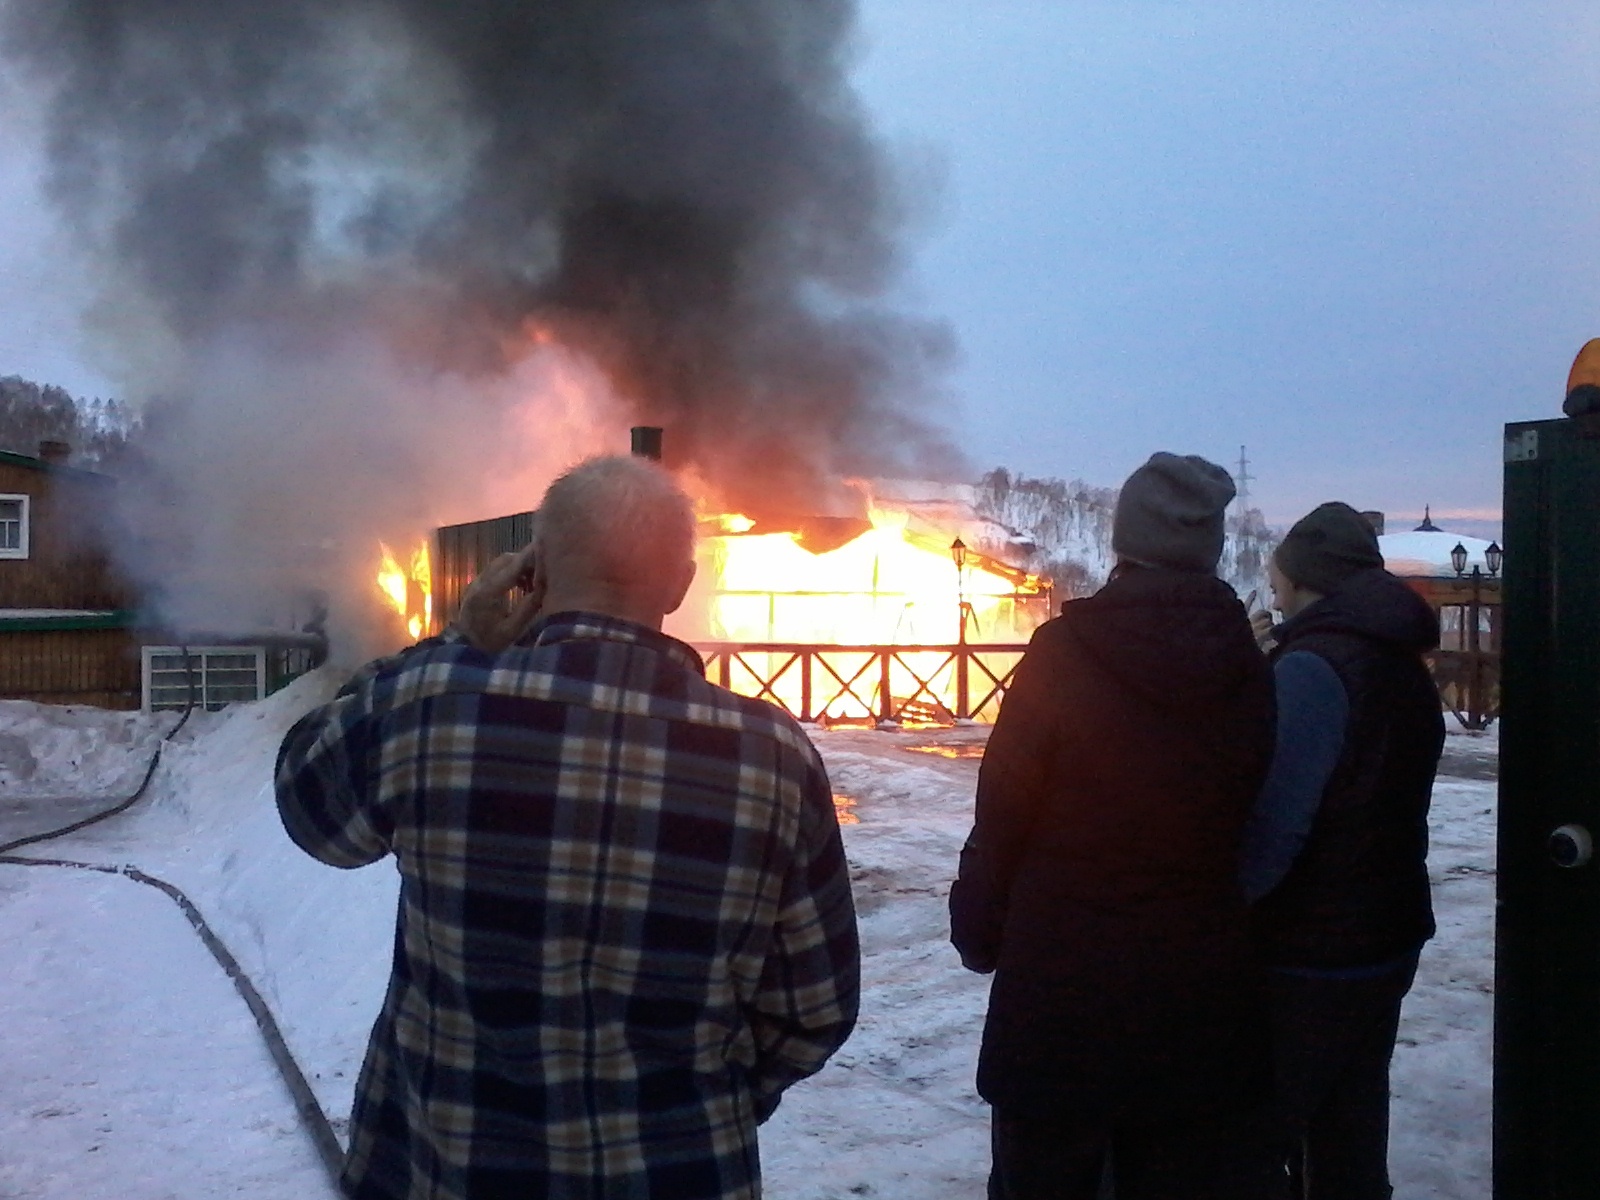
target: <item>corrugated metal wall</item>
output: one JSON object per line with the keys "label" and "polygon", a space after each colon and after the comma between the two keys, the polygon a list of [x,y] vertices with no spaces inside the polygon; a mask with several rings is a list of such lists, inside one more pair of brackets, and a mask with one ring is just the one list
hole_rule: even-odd
{"label": "corrugated metal wall", "polygon": [[523,549],[532,538],[535,513],[530,511],[503,517],[438,528],[433,568],[433,595],[434,633],[443,628],[458,612],[462,593],[479,570],[499,554]]}
{"label": "corrugated metal wall", "polygon": [[84,704],[116,709],[136,709],[140,706],[141,670],[138,639],[127,629],[0,631],[0,697],[63,704]]}

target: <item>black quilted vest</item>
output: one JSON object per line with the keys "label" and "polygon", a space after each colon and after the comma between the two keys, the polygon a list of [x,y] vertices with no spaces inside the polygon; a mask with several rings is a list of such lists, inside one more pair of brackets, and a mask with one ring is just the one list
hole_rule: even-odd
{"label": "black quilted vest", "polygon": [[1377,965],[1419,948],[1435,931],[1426,863],[1430,795],[1445,734],[1439,697],[1421,655],[1438,644],[1438,619],[1420,598],[1390,573],[1371,569],[1351,578],[1338,592],[1314,604],[1280,627],[1276,656],[1297,651],[1313,652],[1333,666],[1349,698],[1349,719],[1343,753],[1326,788],[1306,845],[1283,882],[1254,907],[1257,943],[1268,965],[1331,968]]}

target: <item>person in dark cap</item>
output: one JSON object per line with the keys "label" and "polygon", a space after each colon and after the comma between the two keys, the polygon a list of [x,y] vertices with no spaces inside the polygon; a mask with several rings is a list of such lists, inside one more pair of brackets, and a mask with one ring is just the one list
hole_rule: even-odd
{"label": "person in dark cap", "polygon": [[1236,879],[1241,835],[1270,760],[1274,718],[1271,676],[1238,598],[1215,574],[1233,482],[1225,470],[1199,457],[1157,453],[1126,481],[1116,511],[1112,542],[1119,560],[1106,585],[1039,629],[1020,663],[988,744],[978,780],[974,822],[949,899],[953,943],[969,970],[995,973],[979,1059],[976,1087],[993,1108],[990,1196],[1001,1200],[1094,1198],[1110,1158],[1118,1200],[1240,1198],[1250,1192],[1227,1175],[1239,1158],[1231,1124],[1254,1103],[1264,1103],[1270,1073],[1246,907]]}
{"label": "person in dark cap", "polygon": [[1245,836],[1240,871],[1267,977],[1275,1068],[1275,1130],[1261,1147],[1283,1181],[1296,1176],[1308,1200],[1384,1200],[1392,1195],[1387,1168],[1390,1068],[1401,1004],[1413,981],[1421,948],[1435,930],[1426,865],[1428,805],[1444,735],[1440,700],[1423,657],[1439,640],[1438,618],[1420,597],[1387,570],[1371,524],[1348,504],[1327,502],[1291,527],[1268,568],[1276,606],[1287,619],[1274,628],[1265,612],[1252,618],[1272,663],[1278,701],[1277,751]]}

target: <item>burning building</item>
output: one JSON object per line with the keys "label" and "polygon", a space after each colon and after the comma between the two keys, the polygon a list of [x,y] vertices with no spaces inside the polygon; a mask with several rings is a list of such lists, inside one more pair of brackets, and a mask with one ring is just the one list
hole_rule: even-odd
{"label": "burning building", "polygon": [[[980,541],[977,514],[937,523],[905,506],[884,502],[861,490],[861,516],[820,515],[752,517],[732,512],[702,516],[698,578],[682,610],[668,620],[668,631],[698,647],[715,682],[776,703],[804,721],[876,723],[992,719],[1031,631],[1051,614],[1050,584],[967,543],[961,535]],[[523,547],[534,534],[535,513],[526,513],[444,527],[436,532],[438,597],[433,596],[434,559],[425,545],[412,554],[409,571],[385,548],[378,582],[414,634],[451,618],[471,577],[495,555]],[[660,446],[659,431],[635,429],[634,446]]]}

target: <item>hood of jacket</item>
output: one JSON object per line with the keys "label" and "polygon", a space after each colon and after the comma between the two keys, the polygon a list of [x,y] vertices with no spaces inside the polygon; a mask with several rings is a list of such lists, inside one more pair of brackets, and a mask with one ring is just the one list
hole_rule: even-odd
{"label": "hood of jacket", "polygon": [[1440,636],[1438,616],[1428,604],[1399,578],[1379,567],[1352,574],[1333,594],[1320,599],[1277,627],[1274,635],[1280,647],[1312,633],[1352,633],[1419,654],[1438,647]]}
{"label": "hood of jacket", "polygon": [[1088,657],[1127,688],[1168,710],[1227,699],[1264,672],[1264,659],[1253,638],[1244,607],[1229,586],[1213,576],[1159,568],[1136,567],[1124,571],[1093,596],[1069,603],[1063,612],[1065,631]]}

